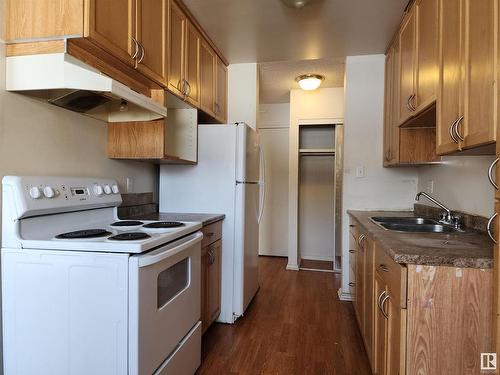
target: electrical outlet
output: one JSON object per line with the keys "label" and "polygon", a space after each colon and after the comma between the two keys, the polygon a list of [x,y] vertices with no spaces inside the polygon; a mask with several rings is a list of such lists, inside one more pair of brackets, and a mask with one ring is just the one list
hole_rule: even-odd
{"label": "electrical outlet", "polygon": [[357,167],[356,168],[356,178],[364,178],[365,176],[365,170],[364,166],[359,166]]}
{"label": "electrical outlet", "polygon": [[429,180],[428,182],[427,180],[427,185],[426,189],[428,194],[432,194],[434,191],[434,182],[433,180]]}

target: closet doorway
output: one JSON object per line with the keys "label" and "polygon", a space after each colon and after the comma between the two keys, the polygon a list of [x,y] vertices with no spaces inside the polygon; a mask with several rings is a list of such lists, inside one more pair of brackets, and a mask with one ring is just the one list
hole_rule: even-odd
{"label": "closet doorway", "polygon": [[341,196],[343,168],[342,148],[343,144],[343,124],[329,121],[299,121],[298,178],[298,250],[300,262],[300,270],[331,272],[341,272]]}

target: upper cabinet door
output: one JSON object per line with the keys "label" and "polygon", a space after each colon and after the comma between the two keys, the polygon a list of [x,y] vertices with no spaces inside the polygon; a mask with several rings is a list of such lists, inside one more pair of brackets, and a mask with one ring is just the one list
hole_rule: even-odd
{"label": "upper cabinet door", "polygon": [[150,78],[160,83],[167,84],[167,61],[166,60],[168,27],[167,28],[168,16],[168,7],[167,0],[137,0],[137,5],[136,9],[137,15],[136,38],[140,46],[136,59],[137,63],[137,69]]}
{"label": "upper cabinet door", "polygon": [[89,26],[88,33],[89,37],[104,49],[124,61],[130,64],[134,63],[132,56],[135,51],[135,46],[132,39],[135,32],[135,0],[115,0],[111,1],[93,0],[89,0]]}
{"label": "upper cabinet door", "polygon": [[461,103],[461,99],[463,95],[462,88],[462,52],[463,47],[462,38],[463,33],[462,22],[461,1],[453,0],[439,0],[439,69],[438,90],[436,112],[436,116],[437,154],[441,155],[457,151],[458,149],[458,140],[453,131],[454,124],[459,118],[462,111]]}
{"label": "upper cabinet door", "polygon": [[167,71],[168,69],[168,89],[178,95],[183,96],[184,94],[184,68],[186,29],[187,18],[182,11],[173,0],[169,0],[169,34],[168,43],[169,41]]}
{"label": "upper cabinet door", "polygon": [[407,17],[403,25],[399,35],[400,45],[400,58],[399,63],[400,67],[399,102],[399,124],[403,123],[413,115],[414,111],[412,106],[415,106],[414,74],[415,58],[415,35],[416,25],[414,8]]}
{"label": "upper cabinet door", "polygon": [[215,114],[217,119],[223,123],[227,123],[227,68],[220,58],[217,57],[216,82],[216,91]]}
{"label": "upper cabinet door", "polygon": [[216,73],[215,69],[216,61],[216,56],[211,47],[206,43],[202,41],[200,52],[201,67],[200,68],[201,88],[200,103],[201,109],[211,116],[215,116],[215,77]]}
{"label": "upper cabinet door", "polygon": [[192,23],[188,19],[186,28],[185,67],[185,78],[187,87],[186,96],[187,100],[192,104],[199,107],[200,101],[200,54],[201,36]]}
{"label": "upper cabinet door", "polygon": [[463,0],[464,4],[465,31],[464,36],[464,68],[465,74],[464,91],[464,118],[457,126],[458,135],[464,138],[464,148],[469,148],[495,142],[497,121],[495,114],[498,101],[496,82],[498,47],[496,43],[497,30],[495,29],[498,19],[498,0]]}
{"label": "upper cabinet door", "polygon": [[416,113],[436,102],[436,93],[438,78],[438,28],[439,0],[418,0],[415,5],[416,19],[416,37],[415,92],[416,95],[415,99]]}

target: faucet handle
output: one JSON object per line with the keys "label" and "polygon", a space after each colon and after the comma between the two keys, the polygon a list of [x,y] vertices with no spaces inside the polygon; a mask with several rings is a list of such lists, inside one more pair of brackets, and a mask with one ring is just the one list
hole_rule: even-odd
{"label": "faucet handle", "polygon": [[452,216],[451,221],[452,225],[457,229],[460,229],[462,225],[463,218],[461,216],[457,215],[458,216]]}

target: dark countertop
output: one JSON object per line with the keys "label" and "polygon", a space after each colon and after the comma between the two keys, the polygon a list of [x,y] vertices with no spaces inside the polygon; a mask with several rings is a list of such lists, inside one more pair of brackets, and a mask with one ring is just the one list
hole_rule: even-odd
{"label": "dark countertop", "polygon": [[222,214],[211,214],[189,213],[160,213],[152,213],[127,217],[127,219],[147,220],[162,221],[186,221],[201,222],[203,226],[211,224],[224,219],[226,215]]}
{"label": "dark countertop", "polygon": [[358,211],[348,210],[348,214],[353,218],[378,242],[388,255],[398,263],[405,264],[431,265],[438,266],[449,266],[463,268],[493,268],[493,244],[485,233],[474,231],[463,233],[409,233],[386,230],[371,221],[370,216],[414,216],[413,211],[395,211]]}

